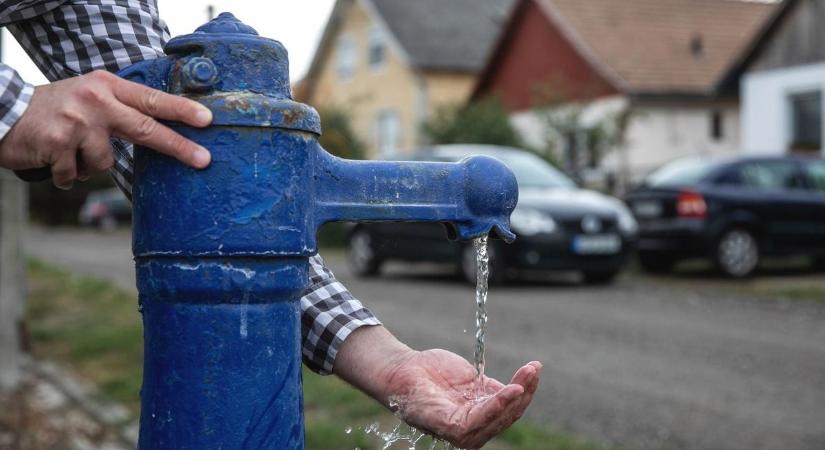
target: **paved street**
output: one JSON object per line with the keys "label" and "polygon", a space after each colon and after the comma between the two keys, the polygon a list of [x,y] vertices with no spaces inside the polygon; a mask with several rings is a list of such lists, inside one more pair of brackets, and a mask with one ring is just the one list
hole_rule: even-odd
{"label": "paved street", "polygon": [[[489,303],[488,366],[490,374],[506,379],[515,367],[533,358],[545,364],[542,385],[529,415],[533,421],[569,430],[590,438],[646,448],[693,449],[825,449],[825,307],[807,303],[738,298],[729,293],[715,295],[690,293],[682,282],[677,289],[663,282],[649,283],[642,277],[627,277],[610,287],[592,288],[562,282],[491,288]],[[387,276],[371,281],[355,280],[347,272],[339,253],[330,253],[327,261],[338,275],[402,339],[418,347],[442,346],[466,356],[472,355],[474,316],[473,289],[446,277],[431,276],[401,265],[390,267]],[[71,270],[107,278],[126,288],[134,289],[128,234],[97,235],[91,232],[35,230],[29,232],[29,254]]]}

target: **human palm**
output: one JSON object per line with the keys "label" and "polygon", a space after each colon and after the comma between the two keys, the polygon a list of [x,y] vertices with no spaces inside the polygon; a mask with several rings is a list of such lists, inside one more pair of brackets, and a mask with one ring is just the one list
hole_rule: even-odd
{"label": "human palm", "polygon": [[445,350],[436,349],[413,353],[395,366],[389,375],[386,392],[391,408],[404,420],[411,425],[444,439],[461,448],[478,448],[520,418],[528,406],[537,388],[541,363],[531,362],[518,370],[508,385],[486,376],[482,378],[480,386],[476,386],[476,369],[460,356]]}

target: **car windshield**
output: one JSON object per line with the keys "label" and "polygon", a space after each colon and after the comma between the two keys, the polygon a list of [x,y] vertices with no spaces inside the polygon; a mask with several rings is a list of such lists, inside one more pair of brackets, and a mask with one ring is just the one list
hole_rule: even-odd
{"label": "car windshield", "polygon": [[489,156],[499,159],[514,173],[520,188],[575,188],[575,183],[562,173],[540,158],[532,154],[517,150],[491,152],[480,150],[460,154],[438,155],[424,155],[421,159],[433,161],[456,162],[465,157],[476,154]]}
{"label": "car windshield", "polygon": [[714,169],[718,167],[719,161],[695,158],[689,158],[676,161],[665,165],[648,176],[646,180],[645,185],[652,187],[670,187],[687,186],[695,184],[700,181]]}

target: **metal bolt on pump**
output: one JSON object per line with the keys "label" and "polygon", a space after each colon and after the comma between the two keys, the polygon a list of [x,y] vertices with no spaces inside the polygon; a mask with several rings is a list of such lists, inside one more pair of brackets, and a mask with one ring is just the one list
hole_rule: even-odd
{"label": "metal bolt on pump", "polygon": [[174,94],[191,97],[212,110],[213,125],[202,130],[171,122],[172,129],[212,151],[212,163],[206,170],[193,170],[168,157],[141,147],[135,149],[134,216],[133,247],[143,319],[145,352],[139,448],[143,450],[244,450],[304,448],[301,371],[299,299],[308,282],[308,258],[317,252],[316,235],[319,226],[329,221],[354,220],[431,221],[449,223],[455,237],[467,240],[494,231],[508,242],[515,237],[509,230],[509,216],[518,201],[514,175],[494,158],[474,157],[455,163],[348,161],[331,156],[319,146],[320,120],[314,109],[291,100],[286,49],[278,42],[264,38],[226,12],[190,34],[172,39],[165,48],[166,57],[133,65],[120,73],[122,77]]}

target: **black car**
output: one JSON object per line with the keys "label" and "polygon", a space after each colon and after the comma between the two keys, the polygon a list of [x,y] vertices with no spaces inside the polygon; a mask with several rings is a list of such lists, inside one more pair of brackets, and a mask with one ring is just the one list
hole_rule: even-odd
{"label": "black car", "polygon": [[[635,236],[636,224],[630,212],[620,200],[595,192],[579,189],[571,180],[534,154],[513,148],[481,145],[444,145],[421,150],[410,156],[409,160],[452,162],[477,154],[492,156],[500,160],[514,172],[519,186],[519,202],[511,217],[511,228],[519,236],[512,245],[493,239],[489,244],[491,281],[503,281],[527,270],[538,271],[556,270],[581,272],[588,283],[609,283],[625,265]],[[370,223],[355,225],[349,232],[349,263],[353,272],[362,276],[377,275],[383,262],[390,260],[451,262],[467,280],[474,282],[476,269],[475,252],[471,243],[448,241],[444,227],[436,223]]]}
{"label": "black car", "polygon": [[649,272],[667,272],[678,260],[697,257],[709,258],[721,272],[733,277],[744,277],[753,273],[763,255],[782,255],[803,254],[812,256],[818,265],[822,265],[825,257],[825,160],[796,157],[718,157],[682,159],[668,164],[651,174],[640,188],[629,194],[626,199],[639,223],[638,255],[641,266]]}

